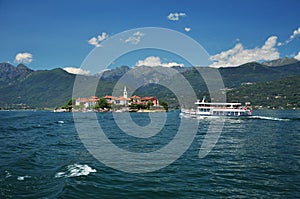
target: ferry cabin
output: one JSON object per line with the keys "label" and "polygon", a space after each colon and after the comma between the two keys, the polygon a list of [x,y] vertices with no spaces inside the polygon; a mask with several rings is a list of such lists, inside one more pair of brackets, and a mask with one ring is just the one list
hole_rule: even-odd
{"label": "ferry cabin", "polygon": [[249,110],[247,110],[247,108],[242,106],[241,103],[210,103],[202,101],[201,103],[199,100],[194,104],[198,105],[197,108],[197,113],[200,115],[208,116],[212,115],[217,116],[246,116],[251,114]]}

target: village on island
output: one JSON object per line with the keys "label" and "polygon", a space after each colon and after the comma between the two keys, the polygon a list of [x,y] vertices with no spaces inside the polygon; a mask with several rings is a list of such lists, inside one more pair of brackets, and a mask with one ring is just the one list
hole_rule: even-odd
{"label": "village on island", "polygon": [[146,96],[142,97],[135,95],[128,98],[126,86],[124,86],[123,95],[118,97],[112,96],[107,95],[100,98],[96,96],[91,96],[87,98],[81,98],[71,99],[64,107],[54,109],[54,112],[91,112],[89,111],[96,112],[168,112],[168,104],[163,101],[160,102],[158,98],[154,96]]}

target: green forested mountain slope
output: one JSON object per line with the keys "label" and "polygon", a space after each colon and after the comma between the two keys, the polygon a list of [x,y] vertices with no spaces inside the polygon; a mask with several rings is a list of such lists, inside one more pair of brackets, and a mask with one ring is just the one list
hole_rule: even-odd
{"label": "green forested mountain slope", "polygon": [[[253,105],[267,107],[283,107],[288,108],[299,107],[299,91],[300,61],[286,65],[273,67],[257,63],[250,63],[235,67],[215,69],[213,70],[219,70],[226,88],[233,89],[228,94],[228,101],[251,101]],[[0,108],[16,108],[25,107],[40,108],[62,106],[72,97],[73,86],[76,75],[68,73],[62,69],[44,70],[33,71],[24,65],[20,64],[17,67],[7,63],[0,63]],[[131,69],[129,67],[123,66],[103,73],[99,84],[97,88],[96,95],[100,97],[106,95],[111,95],[116,82],[126,73]],[[135,94],[143,96],[150,95],[154,95],[163,100],[168,102],[172,107],[178,107],[176,96],[168,89],[160,85],[148,82],[145,79],[144,86],[135,91]],[[189,82],[199,99],[204,95],[209,96],[206,85],[198,71],[197,68],[180,68],[173,68],[183,75]],[[139,74],[141,78],[153,75],[153,71],[149,67],[143,70],[143,74]],[[156,79],[167,78],[162,75],[156,74]],[[98,78],[94,76],[85,76],[84,79]],[[90,86],[88,84],[84,89],[89,90]],[[173,81],[172,79],[167,81]]]}
{"label": "green forested mountain slope", "polygon": [[262,82],[249,85],[242,85],[242,86],[232,90],[227,93],[228,100],[234,102],[234,101],[245,102],[251,102],[252,105],[257,108],[286,108],[290,109],[295,108],[300,108],[300,75],[297,76],[284,78],[283,79],[266,82]]}
{"label": "green forested mountain slope", "polygon": [[68,72],[58,68],[53,70],[33,71],[29,74],[25,78],[21,80],[16,79],[8,81],[6,84],[2,83],[0,90],[0,107],[11,107],[16,108],[26,106],[37,108],[46,107],[53,107],[63,104],[61,103],[71,98],[72,92],[72,88],[74,81],[75,75],[67,73]]}

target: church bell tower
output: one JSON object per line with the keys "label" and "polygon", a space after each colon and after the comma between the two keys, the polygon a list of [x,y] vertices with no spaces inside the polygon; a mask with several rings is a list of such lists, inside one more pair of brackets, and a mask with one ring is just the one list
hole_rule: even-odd
{"label": "church bell tower", "polygon": [[124,86],[123,95],[124,98],[127,98],[127,91],[126,86]]}

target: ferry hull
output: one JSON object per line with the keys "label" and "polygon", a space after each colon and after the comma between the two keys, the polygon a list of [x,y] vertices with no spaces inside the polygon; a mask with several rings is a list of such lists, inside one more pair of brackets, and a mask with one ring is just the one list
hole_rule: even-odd
{"label": "ferry hull", "polygon": [[207,112],[191,111],[182,111],[180,112],[184,115],[197,116],[217,116],[234,117],[240,117],[251,116],[252,114],[250,110],[246,110],[248,111],[240,111],[242,112],[234,111],[225,111],[211,112]]}

